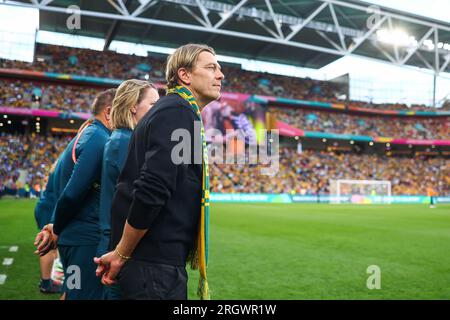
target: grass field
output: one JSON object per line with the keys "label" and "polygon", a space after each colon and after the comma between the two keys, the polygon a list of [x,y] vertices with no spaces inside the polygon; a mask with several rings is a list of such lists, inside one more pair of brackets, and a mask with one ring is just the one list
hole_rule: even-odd
{"label": "grass field", "polygon": [[[425,205],[362,206],[311,204],[270,205],[262,204],[213,204],[211,220],[209,280],[213,299],[450,299],[450,205],[440,205],[434,210]],[[37,286],[39,275],[37,257],[33,255],[33,241],[36,231],[33,215],[34,200],[0,200],[0,262],[7,256],[15,259],[11,266],[0,265],[0,274],[7,274],[6,283],[0,286],[0,299],[57,299],[38,293]],[[366,270],[372,264],[381,268],[381,289],[369,290],[366,285],[369,275]],[[196,299],[195,292],[198,278],[197,273],[190,272],[189,293],[191,299]],[[8,248],[13,245],[19,245],[19,252],[9,252]]]}

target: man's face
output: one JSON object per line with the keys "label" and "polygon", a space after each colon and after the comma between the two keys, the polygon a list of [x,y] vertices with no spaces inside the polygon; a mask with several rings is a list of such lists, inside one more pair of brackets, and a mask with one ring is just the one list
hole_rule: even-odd
{"label": "man's face", "polygon": [[202,51],[198,57],[197,62],[190,73],[190,83],[189,88],[199,104],[202,107],[212,101],[216,100],[220,97],[221,83],[224,77],[223,73],[221,72],[221,68],[217,61],[216,56],[206,51]]}

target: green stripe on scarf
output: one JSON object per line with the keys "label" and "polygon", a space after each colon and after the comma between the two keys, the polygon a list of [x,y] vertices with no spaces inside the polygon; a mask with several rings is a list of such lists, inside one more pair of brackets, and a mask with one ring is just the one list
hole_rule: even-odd
{"label": "green stripe on scarf", "polygon": [[210,300],[210,295],[206,273],[208,258],[209,221],[209,210],[210,206],[209,195],[209,177],[208,156],[205,133],[200,109],[195,99],[190,91],[186,88],[182,86],[178,86],[167,90],[167,94],[178,94],[189,103],[197,115],[201,123],[201,128],[202,150],[203,155],[202,160],[202,189],[201,210],[201,214],[199,226],[199,231],[194,250],[189,255],[189,259],[192,269],[199,269],[200,275],[199,284],[197,293],[202,300]]}

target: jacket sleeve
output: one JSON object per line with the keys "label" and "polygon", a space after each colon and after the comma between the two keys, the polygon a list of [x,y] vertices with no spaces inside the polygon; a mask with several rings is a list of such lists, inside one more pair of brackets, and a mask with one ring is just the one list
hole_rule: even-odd
{"label": "jacket sleeve", "polygon": [[[37,221],[41,216],[47,216],[49,213],[52,214],[55,205],[54,192],[53,179],[54,175],[55,174],[51,173],[48,178],[48,180],[43,195],[38,201],[35,207],[35,217]],[[45,206],[44,203],[48,203]]]}
{"label": "jacket sleeve", "polygon": [[104,151],[102,169],[100,204],[99,212],[100,232],[100,241],[97,250],[97,256],[100,256],[108,252],[111,230],[111,212],[112,200],[120,170],[117,161],[119,152],[126,152],[126,150],[118,150],[118,144],[111,140],[106,146]]}
{"label": "jacket sleeve", "polygon": [[[134,142],[139,146],[145,141],[144,147],[145,159],[139,173],[139,178],[133,182],[132,201],[128,213],[128,223],[133,227],[137,229],[149,229],[153,221],[176,189],[177,176],[187,169],[187,164],[176,164],[171,157],[172,149],[181,141],[171,141],[172,133],[179,128],[188,131],[192,142],[194,138],[194,121],[198,120],[194,112],[185,106],[178,106],[160,110],[154,117],[147,126],[145,134],[140,133],[134,136],[134,139],[140,139]],[[128,157],[125,166],[131,165],[133,161],[128,162],[133,157]],[[192,143],[188,145],[191,147]]]}
{"label": "jacket sleeve", "polygon": [[53,197],[54,193],[54,173],[50,173],[46,186],[46,188],[43,194],[44,198],[49,198]]}
{"label": "jacket sleeve", "polygon": [[100,136],[94,133],[86,140],[74,166],[70,179],[62,192],[57,202],[54,213],[54,232],[58,235],[76,215],[83,204],[88,193],[91,192],[91,188],[96,179],[99,175],[99,171],[101,167],[105,140]]}

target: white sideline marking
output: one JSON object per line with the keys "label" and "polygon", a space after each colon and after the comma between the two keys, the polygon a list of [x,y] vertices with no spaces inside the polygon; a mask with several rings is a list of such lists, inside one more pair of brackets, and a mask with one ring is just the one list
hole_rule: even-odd
{"label": "white sideline marking", "polygon": [[5,282],[7,277],[8,276],[4,274],[0,274],[0,285],[3,285]]}
{"label": "white sideline marking", "polygon": [[14,246],[0,246],[0,249],[9,249],[9,252],[17,252],[19,248],[17,245],[12,245]]}
{"label": "white sideline marking", "polygon": [[14,260],[13,258],[4,258],[3,263],[3,265],[8,266],[12,265]]}

